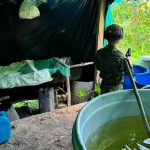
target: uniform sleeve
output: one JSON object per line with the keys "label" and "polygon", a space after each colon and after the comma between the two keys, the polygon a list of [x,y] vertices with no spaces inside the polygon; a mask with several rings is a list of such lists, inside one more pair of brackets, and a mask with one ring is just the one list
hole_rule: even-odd
{"label": "uniform sleeve", "polygon": [[96,69],[100,71],[101,69],[101,63],[102,57],[100,51],[100,49],[95,55],[94,60],[94,64],[96,68]]}

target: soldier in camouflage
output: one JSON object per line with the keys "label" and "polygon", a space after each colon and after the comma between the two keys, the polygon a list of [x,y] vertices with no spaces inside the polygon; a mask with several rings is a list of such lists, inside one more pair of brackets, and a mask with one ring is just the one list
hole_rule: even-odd
{"label": "soldier in camouflage", "polygon": [[97,51],[97,52],[94,59],[94,63],[96,67],[96,69],[100,71],[100,76],[102,79],[101,86],[100,84],[101,90],[101,94],[102,94],[113,91],[122,90],[123,86],[122,84],[123,80],[123,72],[124,70],[127,74],[128,72],[124,64],[124,54],[117,49],[116,46],[119,42],[119,40],[123,38],[123,28],[118,25],[114,24],[112,24],[106,28],[106,30],[104,34],[104,38],[107,39],[108,43],[109,44],[105,47]]}

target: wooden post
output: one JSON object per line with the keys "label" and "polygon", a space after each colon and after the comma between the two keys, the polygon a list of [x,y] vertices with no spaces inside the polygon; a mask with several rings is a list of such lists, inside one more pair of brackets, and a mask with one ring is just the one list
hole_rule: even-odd
{"label": "wooden post", "polygon": [[69,77],[66,77],[66,81],[67,95],[67,106],[71,106],[71,96],[70,85],[70,81]]}
{"label": "wooden post", "polygon": [[[100,5],[99,10],[98,16],[97,27],[97,39],[96,43],[97,41],[96,46],[97,44],[96,48],[97,46],[96,51],[95,54],[97,51],[97,50],[103,47],[104,32],[105,13],[105,6],[106,0],[99,0],[99,7]],[[94,78],[96,84],[97,82],[98,84],[99,78],[99,71],[95,69],[95,80]]]}
{"label": "wooden post", "polygon": [[106,0],[100,0],[100,5],[99,18],[98,29],[97,44],[97,50],[103,47],[104,32],[104,28],[105,18],[105,6]]}

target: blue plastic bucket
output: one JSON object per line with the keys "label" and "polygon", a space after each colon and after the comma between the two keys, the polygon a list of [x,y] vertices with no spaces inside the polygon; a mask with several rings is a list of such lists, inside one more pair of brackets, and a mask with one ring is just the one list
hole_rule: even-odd
{"label": "blue plastic bucket", "polygon": [[138,75],[134,77],[135,79],[136,84],[138,88],[142,88],[142,87],[150,85],[150,73],[146,73],[144,74]]}
{"label": "blue plastic bucket", "polygon": [[[132,74],[134,78],[136,75],[144,74],[149,72],[148,68],[144,67],[145,66],[137,65],[133,64],[132,67],[133,65],[133,74]],[[130,78],[126,73],[124,76],[123,88],[126,89],[133,89],[132,82],[131,84]]]}
{"label": "blue plastic bucket", "polygon": [[[87,142],[90,137],[101,127],[106,123],[112,121],[110,120],[131,116],[141,116],[140,111],[133,90],[123,90],[121,91],[111,92],[94,98],[83,107],[78,114],[72,130],[72,139],[73,149],[76,150],[87,150],[86,145]],[[147,116],[150,116],[150,89],[139,89],[139,91]]]}

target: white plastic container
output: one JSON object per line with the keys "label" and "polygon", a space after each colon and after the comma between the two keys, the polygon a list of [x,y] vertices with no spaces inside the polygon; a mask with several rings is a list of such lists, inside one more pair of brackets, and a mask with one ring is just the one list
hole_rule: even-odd
{"label": "white plastic container", "polygon": [[150,55],[144,55],[146,56],[141,56],[140,59],[141,66],[142,65],[148,68],[150,73]]}

